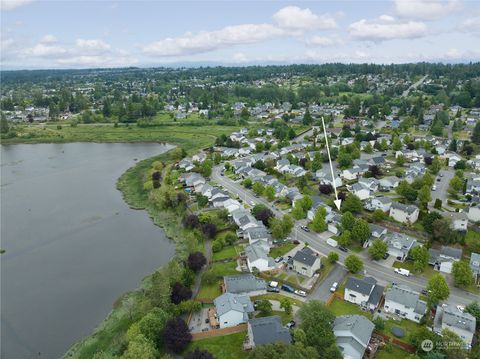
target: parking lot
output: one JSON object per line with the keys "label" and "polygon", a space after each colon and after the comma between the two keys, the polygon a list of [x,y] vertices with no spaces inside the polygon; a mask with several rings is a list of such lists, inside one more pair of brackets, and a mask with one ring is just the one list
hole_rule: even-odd
{"label": "parking lot", "polygon": [[321,284],[317,286],[309,296],[309,299],[314,299],[319,300],[325,302],[331,295],[330,288],[334,282],[341,283],[348,271],[342,266],[337,263],[332,270]]}

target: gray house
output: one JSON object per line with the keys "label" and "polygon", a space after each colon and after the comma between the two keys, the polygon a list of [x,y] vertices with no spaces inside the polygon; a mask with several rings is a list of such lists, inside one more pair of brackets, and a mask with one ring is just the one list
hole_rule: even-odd
{"label": "gray house", "polygon": [[288,344],[290,344],[292,340],[289,329],[285,328],[282,324],[280,316],[277,315],[268,317],[252,319],[248,321],[248,335],[244,347],[245,349],[249,349],[253,348],[257,345],[261,345],[282,342]]}
{"label": "gray house", "polygon": [[251,296],[261,295],[266,293],[266,282],[262,279],[257,278],[252,274],[243,274],[241,275],[224,276],[224,282],[225,292],[237,294],[243,294]]}
{"label": "gray house", "polygon": [[314,275],[316,271],[320,269],[320,259],[309,247],[304,247],[304,248],[296,252],[292,259],[292,266],[295,271],[303,275],[310,277]]}
{"label": "gray house", "polygon": [[230,293],[224,293],[215,299],[214,303],[220,327],[221,328],[236,326],[242,323],[246,323],[249,318],[249,314],[254,312],[254,307],[248,296],[244,295],[238,295]]}
{"label": "gray house", "polygon": [[385,298],[384,308],[386,312],[390,312],[405,318],[419,323],[421,319],[425,314],[427,309],[427,303],[424,301],[419,299],[420,293],[413,291],[410,287],[395,285],[386,291]]}
{"label": "gray house", "polygon": [[374,329],[374,324],[364,316],[358,315],[346,315],[335,318],[333,329],[336,339],[337,345],[342,353],[344,358],[358,359],[362,359],[369,342]]}
{"label": "gray house", "polygon": [[466,348],[470,348],[471,346],[476,327],[476,318],[470,314],[461,312],[455,308],[448,306],[442,306],[438,305],[433,326],[433,331],[440,334],[443,329],[447,329],[458,335],[464,342]]}
{"label": "gray house", "polygon": [[414,238],[404,234],[395,232],[391,232],[386,234],[384,238],[387,243],[388,247],[388,253],[392,256],[397,258],[398,260],[403,261],[407,258],[409,251],[414,247],[418,245],[417,240]]}
{"label": "gray house", "polygon": [[370,310],[375,310],[378,306],[381,300],[385,287],[378,285],[376,280],[372,277],[368,277],[361,279],[353,277],[349,277],[345,285],[344,300],[351,302],[360,306],[368,308]]}

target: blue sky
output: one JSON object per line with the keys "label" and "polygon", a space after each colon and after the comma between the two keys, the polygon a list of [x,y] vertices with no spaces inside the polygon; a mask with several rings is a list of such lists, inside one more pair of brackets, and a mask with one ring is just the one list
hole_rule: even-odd
{"label": "blue sky", "polygon": [[300,2],[270,1],[85,1],[1,0],[1,64],[3,69],[32,68],[70,68],[136,66],[154,66],[183,63],[216,63],[237,65],[275,63],[372,62],[379,63],[397,63],[425,61],[459,62],[480,60],[480,1],[452,0],[420,0],[332,1],[324,0]]}

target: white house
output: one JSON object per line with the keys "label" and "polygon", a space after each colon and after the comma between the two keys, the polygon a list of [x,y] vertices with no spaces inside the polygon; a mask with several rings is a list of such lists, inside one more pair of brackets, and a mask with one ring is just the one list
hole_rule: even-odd
{"label": "white house", "polygon": [[361,184],[359,183],[355,183],[348,188],[350,192],[357,196],[362,201],[367,199],[370,198],[371,194],[370,195],[370,190]]}
{"label": "white house", "polygon": [[421,319],[425,314],[427,310],[427,303],[424,301],[419,299],[420,295],[419,293],[406,286],[395,285],[387,290],[385,297],[384,310],[389,313],[393,313],[397,315],[415,322],[419,323]]}
{"label": "white house", "polygon": [[387,253],[398,260],[403,261],[407,258],[409,251],[414,247],[418,245],[418,243],[416,239],[410,236],[401,233],[395,232],[385,234],[384,239],[388,246]]}
{"label": "white house", "polygon": [[465,312],[461,312],[456,308],[449,306],[442,306],[438,305],[436,313],[433,328],[434,332],[440,334],[443,329],[447,329],[458,335],[465,343],[465,347],[469,349],[471,346],[476,327],[476,318],[470,314]]}
{"label": "white house", "polygon": [[392,200],[390,198],[386,197],[375,197],[367,199],[364,205],[365,209],[369,210],[370,211],[374,211],[378,209],[384,212],[388,212],[390,209],[392,204]]}
{"label": "white house", "polygon": [[397,221],[407,224],[411,224],[415,223],[418,219],[419,214],[419,210],[416,206],[412,205],[406,205],[396,202],[392,202],[389,215]]}
{"label": "white house", "polygon": [[362,279],[357,278],[353,277],[349,277],[345,286],[344,300],[358,305],[373,310],[377,308],[383,295],[384,287],[377,285],[377,281],[371,277],[366,277]]}
{"label": "white house", "polygon": [[252,245],[248,245],[245,249],[245,252],[247,260],[247,265],[250,272],[253,272],[253,269],[256,268],[261,272],[269,270],[275,268],[275,262],[272,258],[268,256],[268,252],[264,248],[263,246],[256,244]]}
{"label": "white house", "polygon": [[438,270],[445,273],[451,273],[453,267],[453,263],[461,260],[463,253],[461,249],[446,246],[442,246],[440,250],[432,248],[429,249],[429,264],[433,265],[434,269]]}
{"label": "white house", "polygon": [[316,271],[320,269],[321,264],[320,263],[320,257],[315,254],[310,248],[304,246],[304,248],[296,252],[292,259],[292,266],[294,270],[303,275],[310,277],[314,275]]}
{"label": "white house", "polygon": [[249,320],[249,314],[254,312],[254,307],[248,296],[229,293],[225,293],[214,300],[214,304],[220,327],[220,328],[224,328],[236,326],[240,324],[245,323]]}
{"label": "white house", "polygon": [[477,222],[480,221],[480,204],[477,204],[477,205],[469,207],[467,215],[468,215],[468,219],[473,222]]}

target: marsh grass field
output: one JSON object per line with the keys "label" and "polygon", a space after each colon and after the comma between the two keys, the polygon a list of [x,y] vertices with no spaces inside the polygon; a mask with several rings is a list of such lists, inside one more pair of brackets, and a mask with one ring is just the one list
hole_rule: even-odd
{"label": "marsh grass field", "polygon": [[17,133],[16,137],[2,139],[2,144],[30,143],[55,143],[78,142],[101,142],[105,143],[122,142],[166,142],[178,145],[182,147],[188,152],[206,147],[213,144],[216,137],[222,134],[228,134],[238,129],[238,127],[232,126],[206,125],[202,126],[186,125],[180,124],[145,127],[141,127],[134,124],[120,124],[116,127],[112,124],[80,124],[73,126],[67,123],[51,123],[45,124],[18,125],[15,129]]}

